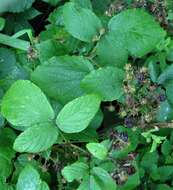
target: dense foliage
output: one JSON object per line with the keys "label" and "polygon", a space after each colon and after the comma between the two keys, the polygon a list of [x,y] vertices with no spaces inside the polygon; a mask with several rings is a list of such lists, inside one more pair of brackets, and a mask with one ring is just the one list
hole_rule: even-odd
{"label": "dense foliage", "polygon": [[159,1],[151,0],[124,0],[120,1],[98,0],[1,0],[0,7],[0,106],[0,190],[136,190],[169,190],[173,189],[173,106],[173,43],[172,36],[173,6],[170,0]]}

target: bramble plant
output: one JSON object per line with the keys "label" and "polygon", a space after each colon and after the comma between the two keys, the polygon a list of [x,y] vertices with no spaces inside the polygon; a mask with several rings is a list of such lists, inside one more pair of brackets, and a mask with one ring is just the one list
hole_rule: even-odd
{"label": "bramble plant", "polygon": [[173,56],[172,23],[172,5],[170,0],[160,1],[151,0],[147,1],[129,0],[118,1],[108,0],[18,0],[1,0],[0,8],[0,111],[0,190],[151,190],[169,190],[173,189],[173,95]]}

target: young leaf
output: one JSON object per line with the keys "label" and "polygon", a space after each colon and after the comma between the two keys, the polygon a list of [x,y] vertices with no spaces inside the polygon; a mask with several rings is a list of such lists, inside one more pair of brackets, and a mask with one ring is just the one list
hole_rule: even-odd
{"label": "young leaf", "polygon": [[90,10],[88,9],[82,8],[73,3],[69,2],[71,3],[66,3],[64,7],[63,14],[64,23],[67,30],[71,35],[78,39],[82,41],[89,42],[91,42],[98,33],[102,26],[100,21],[98,17]]}
{"label": "young leaf", "polygon": [[22,171],[19,176],[19,178],[16,186],[16,190],[38,190],[39,187],[41,182],[39,174],[31,165],[27,165]]}
{"label": "young leaf", "polygon": [[46,97],[38,87],[29,81],[25,80],[19,80],[13,84],[4,96],[3,98],[1,111],[3,115],[8,121],[14,125],[22,126],[26,126],[28,127],[41,122],[47,122],[53,119],[54,117],[54,112],[51,107]]}
{"label": "young leaf", "polygon": [[74,180],[78,180],[82,179],[85,175],[89,173],[89,169],[88,165],[82,162],[78,162],[74,163],[70,165],[63,168],[62,173],[63,177],[69,182],[72,182]]}
{"label": "young leaf", "polygon": [[119,44],[123,43],[124,45],[130,53],[132,55],[139,57],[143,56],[155,49],[158,43],[163,40],[166,34],[166,32],[161,28],[157,22],[155,22],[154,18],[148,14],[148,13],[141,9],[130,9],[122,12],[112,18],[109,23],[109,28],[110,32],[117,36],[118,41],[116,42]]}
{"label": "young leaf", "polygon": [[98,143],[88,143],[86,146],[90,153],[94,155],[93,156],[101,160],[104,160],[107,156],[108,151],[106,147],[102,144]]}
{"label": "young leaf", "polygon": [[46,64],[38,66],[34,72],[33,72],[31,77],[33,82],[35,83],[49,96],[57,100],[63,104],[64,104],[84,94],[83,90],[81,89],[80,84],[81,81],[93,68],[92,64],[86,59],[82,57],[72,56],[63,56],[59,57],[55,57],[49,60]]}
{"label": "young leaf", "polygon": [[56,127],[49,123],[42,123],[40,124],[39,124],[29,128],[19,135],[16,139],[13,146],[15,150],[19,152],[23,152],[36,153],[44,151],[51,147],[56,141],[58,136],[58,132]]}
{"label": "young leaf", "polygon": [[77,98],[65,105],[58,115],[56,122],[57,126],[64,132],[69,133],[76,133],[81,131],[88,127],[89,124],[92,120],[99,109],[100,103],[100,99],[98,96],[89,94],[91,95],[80,96],[82,97]]}
{"label": "young leaf", "polygon": [[123,87],[124,71],[120,69],[113,67],[103,67],[105,68],[100,68],[97,70],[95,70],[93,71],[84,78],[81,83],[81,87],[88,93],[93,93],[97,94],[101,97],[103,101],[111,101],[119,99],[122,96],[123,92]]}

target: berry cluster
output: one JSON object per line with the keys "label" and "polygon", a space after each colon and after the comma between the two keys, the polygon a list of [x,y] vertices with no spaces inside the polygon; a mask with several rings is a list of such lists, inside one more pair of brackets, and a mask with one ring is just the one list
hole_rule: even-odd
{"label": "berry cluster", "polygon": [[124,125],[129,128],[131,128],[135,126],[139,126],[143,128],[147,126],[147,124],[153,121],[154,121],[156,112],[161,101],[162,102],[166,100],[166,98],[165,91],[159,86],[158,85],[151,82],[147,68],[145,67],[140,68],[134,67],[130,64],[126,64],[125,68],[126,74],[126,76],[124,82],[124,93],[125,97],[124,104],[121,106],[120,115],[124,120]]}

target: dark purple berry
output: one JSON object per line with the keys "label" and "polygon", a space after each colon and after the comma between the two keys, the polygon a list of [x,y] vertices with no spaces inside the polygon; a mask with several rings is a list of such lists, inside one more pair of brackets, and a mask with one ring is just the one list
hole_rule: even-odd
{"label": "dark purple berry", "polygon": [[143,83],[143,82],[145,79],[145,74],[143,73],[139,73],[137,76],[138,83]]}
{"label": "dark purple berry", "polygon": [[132,128],[133,126],[133,119],[130,117],[126,117],[124,121],[124,124],[127,126],[125,127]]}
{"label": "dark purple berry", "polygon": [[166,100],[166,96],[164,94],[160,94],[158,97],[158,98],[160,102],[164,102]]}
{"label": "dark purple berry", "polygon": [[124,142],[128,142],[128,134],[126,132],[123,132],[119,133],[120,140],[121,138]]}

